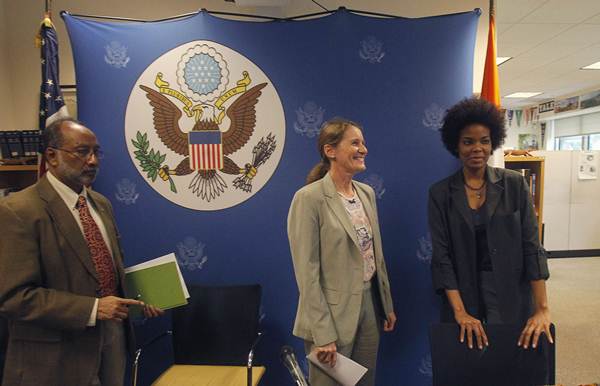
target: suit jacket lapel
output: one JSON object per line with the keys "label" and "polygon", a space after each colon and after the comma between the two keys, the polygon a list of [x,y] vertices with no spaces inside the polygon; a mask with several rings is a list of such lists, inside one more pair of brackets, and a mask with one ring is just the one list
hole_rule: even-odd
{"label": "suit jacket lapel", "polygon": [[489,183],[487,187],[486,194],[487,218],[491,218],[495,211],[499,203],[504,189],[500,183],[501,179],[496,170],[496,169],[488,166],[486,171]]}
{"label": "suit jacket lapel", "polygon": [[375,260],[378,264],[382,261],[381,258],[382,252],[378,252],[382,249],[379,225],[377,219],[377,214],[370,197],[366,191],[365,191],[356,184],[354,184],[357,193],[361,201],[366,214],[369,220],[372,230],[372,234]]}
{"label": "suit jacket lapel", "polygon": [[322,179],[323,189],[327,204],[336,216],[344,228],[347,233],[359,250],[360,248],[356,232],[344,207],[338,196],[337,190],[328,172]]}
{"label": "suit jacket lapel", "polygon": [[370,198],[365,191],[364,191],[356,184],[354,184],[355,191],[356,191],[362,203],[363,207],[373,229],[374,231],[377,224],[376,218],[375,211],[372,205]]}
{"label": "suit jacket lapel", "polygon": [[450,183],[451,199],[452,204],[455,208],[461,215],[465,221],[468,225],[471,231],[475,231],[474,230],[471,211],[468,205],[468,201],[466,195],[464,186],[464,182],[462,174],[462,168],[451,177]]}
{"label": "suit jacket lapel", "polygon": [[97,280],[95,268],[91,259],[88,246],[78,225],[69,209],[64,202],[44,176],[37,184],[37,188],[41,199],[47,202],[46,209],[57,229],[68,242],[77,256],[90,274]]}

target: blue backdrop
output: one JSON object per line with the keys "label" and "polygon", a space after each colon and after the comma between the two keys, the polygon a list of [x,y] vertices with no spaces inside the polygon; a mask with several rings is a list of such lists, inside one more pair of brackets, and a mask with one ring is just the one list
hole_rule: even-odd
{"label": "blue backdrop", "polygon": [[[175,21],[145,23],[99,22],[64,14],[75,57],[79,118],[96,132],[106,155],[95,188],[113,201],[128,266],[175,251],[187,283],[216,284],[259,283],[263,285],[262,326],[265,333],[257,358],[267,365],[264,385],[293,384],[277,357],[282,344],[291,344],[301,354],[303,345],[291,332],[297,301],[297,292],[286,233],[286,216],[293,193],[302,186],[308,170],[317,162],[316,135],[323,120],[340,115],[362,123],[369,152],[366,172],[356,178],[372,185],[377,193],[383,241],[398,322],[395,332],[383,336],[378,369],[378,385],[430,385],[431,367],[427,334],[428,324],[437,318],[438,299],[432,293],[429,269],[431,249],[426,220],[427,189],[431,183],[451,173],[458,165],[443,149],[437,132],[445,109],[472,92],[473,52],[479,12],[416,19],[364,17],[342,10],[329,16],[305,21],[242,22],[220,19],[204,12]],[[221,173],[226,189],[209,201],[194,194],[188,186],[196,172],[183,176],[171,174],[170,181],[161,180],[160,169],[188,163],[157,135],[154,125],[173,127],[172,120],[166,124],[165,110],[195,105],[213,106],[202,116],[217,117],[222,109],[233,110],[253,87],[266,82],[258,102],[249,102],[256,112],[254,134],[240,151],[228,155],[241,168],[252,159],[252,151],[270,135],[276,138],[268,158],[257,169],[250,193],[234,187],[235,176]],[[148,384],[172,361],[169,343],[166,339],[148,349],[142,369],[142,384]],[[169,318],[138,324],[138,337],[142,340],[168,327]],[[139,85],[153,89],[159,101],[169,100],[161,112],[150,105],[150,94]],[[183,132],[190,130],[196,120],[184,112],[179,122]],[[224,132],[232,119],[226,114],[220,127]],[[241,91],[235,87],[248,83]]]}

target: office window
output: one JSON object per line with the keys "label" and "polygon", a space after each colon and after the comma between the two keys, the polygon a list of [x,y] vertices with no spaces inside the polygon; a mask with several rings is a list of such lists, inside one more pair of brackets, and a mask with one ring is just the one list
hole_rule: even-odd
{"label": "office window", "polygon": [[596,133],[598,134],[593,134],[589,135],[589,142],[588,140],[589,146],[589,150],[600,150],[600,133]]}
{"label": "office window", "polygon": [[555,150],[583,150],[583,136],[567,136],[565,137],[557,137],[555,140]]}

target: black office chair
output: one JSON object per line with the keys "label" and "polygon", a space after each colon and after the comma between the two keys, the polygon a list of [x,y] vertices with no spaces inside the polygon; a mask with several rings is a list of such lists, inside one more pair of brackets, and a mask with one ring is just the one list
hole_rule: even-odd
{"label": "black office chair", "polygon": [[459,343],[459,337],[460,327],[455,323],[440,323],[430,325],[430,338],[433,373],[433,386],[528,386],[551,385],[555,384],[555,346],[556,342],[554,324],[550,328],[555,344],[550,344],[543,334],[536,349],[524,349],[516,345],[522,330],[523,325],[503,324],[485,324],[484,328],[490,345],[482,350],[475,348],[469,349],[465,343]]}
{"label": "black office chair", "polygon": [[[259,311],[262,290],[260,285],[241,285],[239,286],[193,286],[189,288],[190,295],[189,304],[173,310],[172,336],[174,353],[174,365],[165,371],[153,384],[157,386],[172,385],[201,386],[209,385],[232,386],[246,385],[251,386],[257,385],[265,371],[263,366],[253,366],[254,356],[254,349],[261,335],[259,331]],[[141,354],[141,348],[136,354],[133,378],[137,379],[137,367]]]}

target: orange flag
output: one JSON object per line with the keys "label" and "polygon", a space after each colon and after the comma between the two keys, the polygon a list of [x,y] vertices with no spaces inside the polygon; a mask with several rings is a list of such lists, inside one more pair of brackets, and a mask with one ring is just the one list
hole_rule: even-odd
{"label": "orange flag", "polygon": [[487,47],[486,57],[483,77],[483,81],[481,93],[481,98],[489,101],[499,107],[500,105],[499,80],[496,62],[497,51],[496,46],[495,15],[494,1],[490,0],[490,6],[489,27]]}

